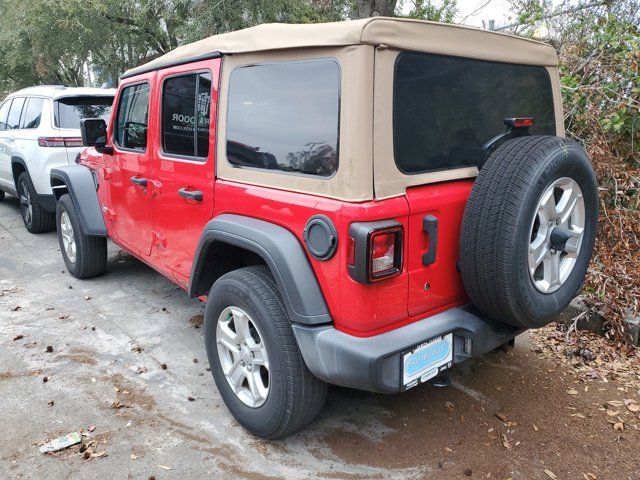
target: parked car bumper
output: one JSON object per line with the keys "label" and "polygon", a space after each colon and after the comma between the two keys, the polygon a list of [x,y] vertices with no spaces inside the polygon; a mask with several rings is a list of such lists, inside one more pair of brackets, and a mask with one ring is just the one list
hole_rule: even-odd
{"label": "parked car bumper", "polygon": [[352,336],[340,331],[329,325],[319,326],[309,326],[294,324],[293,329],[306,364],[313,374],[329,383],[351,388],[382,393],[395,393],[402,390],[401,379],[401,361],[402,353],[432,338],[453,332],[453,363],[460,363],[470,358],[480,356],[506,343],[525,330],[496,322],[484,317],[470,305],[464,307],[454,308],[383,334],[364,338]]}

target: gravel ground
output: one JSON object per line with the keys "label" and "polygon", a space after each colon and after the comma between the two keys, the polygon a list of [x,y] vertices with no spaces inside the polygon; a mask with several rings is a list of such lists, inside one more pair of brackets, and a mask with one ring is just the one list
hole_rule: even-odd
{"label": "gravel ground", "polygon": [[[638,416],[623,401],[638,398],[638,391],[616,380],[581,382],[570,365],[534,352],[529,335],[520,336],[512,353],[495,353],[453,369],[451,387],[439,390],[427,385],[402,395],[385,396],[332,388],[321,416],[307,431],[282,441],[268,442],[247,435],[228,413],[207,370],[202,328],[197,328],[204,306],[143,264],[111,247],[107,274],[99,278],[80,282],[65,272],[55,233],[34,236],[24,230],[16,201],[9,197],[0,207],[0,478],[84,478],[109,479],[132,478],[276,478],[383,479],[387,478],[594,479],[640,479]],[[77,446],[49,455],[39,453],[38,444],[81,428],[86,434],[83,440],[99,457],[84,459]]]}

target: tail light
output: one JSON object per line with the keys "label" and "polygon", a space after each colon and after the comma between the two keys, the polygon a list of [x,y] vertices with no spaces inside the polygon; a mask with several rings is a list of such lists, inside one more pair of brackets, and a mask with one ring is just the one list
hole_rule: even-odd
{"label": "tail light", "polygon": [[509,127],[518,128],[526,128],[534,126],[534,117],[520,117],[518,118],[508,118],[504,120],[505,125]]}
{"label": "tail light", "polygon": [[393,220],[374,222],[360,222],[351,224],[349,230],[349,240],[347,248],[347,266],[350,276],[355,280],[361,283],[372,283],[399,275],[402,270],[402,260],[403,228],[401,224]]}
{"label": "tail light", "polygon": [[38,145],[42,147],[82,147],[83,145],[82,138],[78,137],[38,137]]}
{"label": "tail light", "polygon": [[374,233],[371,237],[370,244],[370,260],[371,264],[370,273],[371,277],[375,278],[386,275],[390,272],[397,268],[395,249],[400,231],[399,229],[394,229]]}

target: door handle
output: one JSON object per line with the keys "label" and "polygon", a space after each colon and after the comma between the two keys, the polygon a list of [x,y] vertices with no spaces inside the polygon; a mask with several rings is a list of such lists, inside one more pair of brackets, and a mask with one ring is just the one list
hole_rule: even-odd
{"label": "door handle", "polygon": [[194,190],[192,191],[186,189],[186,188],[182,188],[178,190],[179,195],[186,199],[200,202],[203,198],[203,195],[201,191]]}
{"label": "door handle", "polygon": [[130,179],[130,180],[132,183],[142,187],[146,187],[147,185],[147,181],[149,181],[145,178],[141,178],[136,176],[132,176]]}
{"label": "door handle", "polygon": [[422,263],[426,266],[434,263],[436,259],[438,238],[438,218],[430,214],[423,217],[423,231],[429,236],[429,248],[422,258]]}

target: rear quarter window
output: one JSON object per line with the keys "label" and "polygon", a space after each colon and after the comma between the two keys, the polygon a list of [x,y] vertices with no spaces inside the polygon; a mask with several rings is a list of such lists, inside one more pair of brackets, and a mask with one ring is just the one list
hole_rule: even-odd
{"label": "rear quarter window", "polygon": [[11,100],[6,100],[0,107],[0,131],[3,131],[8,129],[8,125],[7,120],[10,107],[12,102]]}
{"label": "rear quarter window", "polygon": [[7,125],[8,129],[19,129],[20,125],[20,120],[23,108],[25,102],[25,98],[19,97],[21,98],[14,98],[11,105],[8,116]]}
{"label": "rear quarter window", "polygon": [[394,151],[396,164],[403,173],[412,174],[475,166],[483,155],[482,146],[494,136],[504,131],[504,117],[535,117],[535,126],[530,129],[531,133],[554,135],[556,131],[551,83],[547,70],[543,67],[510,64],[414,52],[402,52],[396,60],[394,80],[393,125]]}
{"label": "rear quarter window", "polygon": [[21,128],[26,129],[34,129],[39,127],[41,118],[44,99],[37,97],[30,97],[27,101],[22,118]]}
{"label": "rear quarter window", "polygon": [[334,59],[316,59],[305,61],[291,61],[238,67],[231,72],[229,86],[226,144],[228,161],[235,167],[251,167],[276,171],[328,177],[336,172],[338,165],[338,142],[340,99],[340,67]]}
{"label": "rear quarter window", "polygon": [[54,116],[55,126],[59,128],[80,129],[80,120],[90,118],[99,118],[108,121],[112,106],[113,101],[113,97],[103,96],[86,96],[82,97],[71,97],[65,98],[55,101],[54,108]]}

